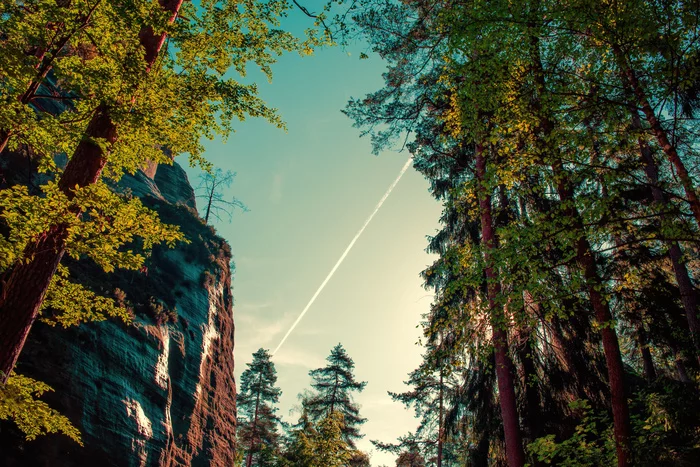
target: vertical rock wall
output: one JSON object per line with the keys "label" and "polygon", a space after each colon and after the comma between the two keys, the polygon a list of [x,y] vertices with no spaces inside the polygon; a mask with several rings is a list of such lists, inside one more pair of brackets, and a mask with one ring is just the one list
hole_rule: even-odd
{"label": "vertical rock wall", "polygon": [[[85,447],[81,448],[61,435],[50,435],[31,442],[25,442],[10,423],[0,424],[0,465],[15,466],[232,466],[234,462],[235,434],[234,327],[229,263],[231,259],[229,246],[200,220],[194,208],[194,195],[183,170],[176,165],[160,167],[153,180],[141,173],[123,180],[120,186],[141,197],[145,204],[157,210],[164,221],[179,225],[191,243],[181,243],[175,249],[157,248],[149,260],[147,274],[132,272],[103,273],[96,266],[85,263],[70,264],[71,272],[95,291],[109,294],[117,287],[126,292],[126,300],[134,307],[135,319],[131,327],[115,321],[88,324],[68,330],[55,329],[43,324],[35,325],[16,371],[45,382],[56,390],[44,399],[68,417],[82,431]],[[158,320],[157,308],[176,312],[177,322]]]}

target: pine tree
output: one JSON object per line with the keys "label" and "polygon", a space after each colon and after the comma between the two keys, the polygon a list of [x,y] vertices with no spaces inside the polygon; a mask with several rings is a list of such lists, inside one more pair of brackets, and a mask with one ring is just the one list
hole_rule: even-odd
{"label": "pine tree", "polygon": [[[372,141],[375,153],[399,141],[413,153],[415,168],[427,177],[434,195],[443,202],[443,230],[431,240],[429,250],[441,257],[424,275],[437,294],[425,331],[429,347],[444,335],[451,343],[443,350],[464,366],[458,372],[464,381],[450,399],[445,417],[468,449],[475,465],[486,465],[488,455],[516,467],[524,462],[517,431],[529,447],[530,463],[586,459],[585,443],[575,435],[590,418],[573,400],[586,399],[605,417],[608,432],[595,431],[598,452],[587,463],[617,459],[618,466],[689,457],[649,448],[645,430],[633,421],[654,412],[636,397],[631,407],[626,384],[645,374],[654,397],[663,397],[652,383],[662,367],[668,385],[687,384],[697,370],[697,302],[691,264],[698,259],[696,166],[698,87],[697,5],[684,2],[599,2],[584,0],[572,2],[475,0],[437,5],[418,0],[398,4],[371,0],[354,13],[354,27],[389,64],[383,89],[349,102],[346,112]],[[501,403],[507,446],[503,453],[498,424],[491,406],[494,400]],[[497,392],[493,372],[499,373]]]}
{"label": "pine tree", "polygon": [[268,351],[262,348],[253,354],[253,359],[241,376],[240,390],[237,395],[238,419],[238,434],[239,446],[245,453],[245,467],[270,465],[279,452],[279,446],[280,434],[278,430],[281,420],[276,414],[277,410],[276,406],[282,391],[275,386],[277,379],[275,368]]}
{"label": "pine tree", "polygon": [[308,414],[309,419],[315,422],[319,422],[335,413],[339,414],[342,418],[342,430],[343,438],[353,450],[355,446],[354,441],[362,437],[359,431],[359,425],[365,423],[366,419],[359,416],[359,407],[353,400],[351,392],[356,391],[361,392],[367,384],[366,382],[357,382],[353,373],[354,363],[340,343],[332,349],[330,354],[327,358],[328,363],[325,367],[312,370],[308,374],[314,379],[311,385],[316,391],[303,400],[303,406]]}

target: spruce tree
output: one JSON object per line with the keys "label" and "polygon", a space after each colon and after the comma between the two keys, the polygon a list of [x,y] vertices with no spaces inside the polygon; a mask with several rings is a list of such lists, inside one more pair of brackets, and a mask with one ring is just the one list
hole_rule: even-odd
{"label": "spruce tree", "polygon": [[362,437],[359,431],[359,425],[365,423],[366,419],[359,416],[359,407],[353,400],[351,391],[361,392],[367,384],[366,382],[357,382],[353,373],[354,363],[340,343],[332,349],[327,359],[329,365],[309,371],[309,373],[313,380],[312,386],[316,391],[303,401],[303,405],[310,419],[315,422],[319,422],[335,413],[342,415],[343,419],[342,435],[350,447],[355,448],[355,440]]}
{"label": "spruce tree", "polygon": [[239,416],[238,423],[238,436],[240,448],[245,451],[245,467],[271,465],[279,451],[279,437],[278,426],[281,422],[275,406],[281,394],[281,389],[275,386],[277,379],[276,370],[267,350],[261,348],[253,354],[253,360],[242,374],[240,390],[237,396],[237,403]]}

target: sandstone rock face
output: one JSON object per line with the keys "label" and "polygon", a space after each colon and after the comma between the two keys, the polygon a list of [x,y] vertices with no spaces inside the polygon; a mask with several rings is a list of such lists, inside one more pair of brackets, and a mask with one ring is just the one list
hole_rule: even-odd
{"label": "sandstone rock face", "polygon": [[163,197],[169,202],[173,204],[182,204],[194,209],[196,208],[195,197],[194,191],[188,180],[186,173],[177,163],[171,166],[167,165],[160,165],[154,177],[155,183],[159,186]]}
{"label": "sandstone rock face", "polygon": [[[183,170],[175,166],[157,170],[154,181],[142,174],[125,178],[120,185],[141,196],[145,204],[157,210],[164,221],[179,225],[191,243],[181,243],[175,249],[157,248],[149,260],[147,273],[125,272],[106,274],[93,265],[80,263],[70,264],[72,273],[94,290],[108,295],[117,287],[126,292],[126,302],[132,304],[135,316],[134,324],[129,326],[113,320],[88,324],[66,330],[36,323],[18,365],[17,372],[45,382],[56,390],[43,399],[69,417],[82,433],[85,447],[80,447],[61,435],[50,435],[31,442],[24,441],[10,423],[0,425],[0,465],[15,466],[215,466],[228,467],[234,465],[235,435],[234,326],[229,262],[231,258],[229,246],[199,219],[194,208],[194,195]],[[177,321],[173,322],[163,311],[176,311]]]}

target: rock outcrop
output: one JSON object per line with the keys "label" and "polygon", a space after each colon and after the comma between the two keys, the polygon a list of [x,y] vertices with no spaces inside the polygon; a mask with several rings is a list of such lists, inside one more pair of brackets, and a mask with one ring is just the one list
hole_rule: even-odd
{"label": "rock outcrop", "polygon": [[9,422],[0,426],[0,464],[10,466],[213,466],[228,467],[234,465],[236,416],[233,345],[234,337],[230,268],[231,253],[228,245],[200,220],[196,212],[193,191],[182,168],[175,165],[159,167],[153,179],[142,173],[124,178],[120,186],[141,197],[146,205],[156,210],[165,222],[179,225],[189,241],[171,249],[157,247],[148,261],[147,271],[139,273],[129,271],[106,274],[93,265],[81,261],[69,264],[72,274],[94,290],[108,295],[118,288],[125,292],[125,301],[133,307],[135,319],[131,326],[112,320],[64,330],[36,323],[17,367],[17,372],[45,382],[56,390],[44,398],[50,405],[69,417],[82,433],[85,447],[81,447],[61,435],[49,435],[27,443]]}

